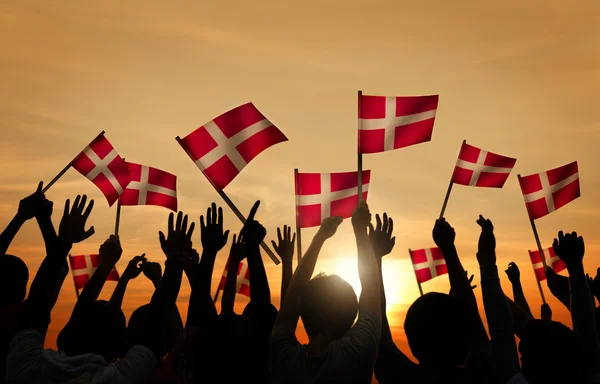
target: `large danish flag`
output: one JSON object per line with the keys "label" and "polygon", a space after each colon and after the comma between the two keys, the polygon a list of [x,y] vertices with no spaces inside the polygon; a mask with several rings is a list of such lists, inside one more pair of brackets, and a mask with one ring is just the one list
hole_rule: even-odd
{"label": "large danish flag", "polygon": [[502,188],[516,163],[516,159],[492,153],[470,145],[464,142],[461,148],[452,178],[453,183],[469,186],[498,188]]}
{"label": "large danish flag", "polygon": [[128,162],[127,165],[131,176],[133,180],[125,189],[120,197],[120,203],[124,206],[151,205],[161,206],[177,212],[177,196],[176,187],[177,177],[170,173],[151,167]]}
{"label": "large danish flag", "polygon": [[522,177],[518,177],[529,215],[530,219],[534,220],[544,216],[566,205],[580,196],[580,187],[577,161],[545,172]]}
{"label": "large danish flag", "polygon": [[[242,261],[239,263],[238,268],[236,282],[236,293],[238,293],[245,296],[250,297],[250,287],[249,272],[248,265]],[[224,291],[230,262],[229,258],[227,262],[218,289]]]}
{"label": "large danish flag", "polygon": [[106,137],[102,134],[95,139],[89,146],[85,148],[82,152],[72,163],[72,167],[94,183],[106,197],[110,207],[116,201],[131,181],[131,177],[127,166],[125,162],[119,155]]}
{"label": "large danish flag", "polygon": [[[358,172],[328,173],[297,173],[295,183],[297,227],[303,228],[319,226],[325,218],[335,216],[346,218],[351,217],[358,203]],[[362,170],[362,200],[367,200],[370,177],[370,170]]]}
{"label": "large danish flag", "polygon": [[375,153],[392,150],[430,141],[432,136],[439,96],[435,95],[427,96],[404,97],[371,96],[359,94],[359,112],[358,153]]}
{"label": "large danish flag", "polygon": [[182,139],[180,143],[198,167],[215,187],[220,190],[226,187],[242,170],[250,161],[263,151],[273,145],[288,140],[286,136],[274,125],[250,102],[231,110],[217,117],[194,131]]}
{"label": "large danish flag", "polygon": [[437,248],[430,248],[418,250],[409,250],[410,256],[418,283],[423,283],[436,277],[448,273],[447,267],[442,253],[440,249],[436,247]]}
{"label": "large danish flag", "polygon": [[[70,264],[76,288],[77,289],[81,289],[85,287],[97,269],[100,263],[100,256],[97,254],[90,254],[88,255],[79,255],[73,256],[69,255]],[[106,281],[119,281],[119,275],[115,267],[113,267],[108,276]]]}
{"label": "large danish flag", "polygon": [[[553,247],[548,248],[543,250],[547,266],[552,268],[556,273],[566,269],[566,265],[556,254]],[[531,251],[530,249],[529,253],[532,264],[537,281],[542,281],[546,279],[546,275],[543,264],[541,256],[539,251]]]}

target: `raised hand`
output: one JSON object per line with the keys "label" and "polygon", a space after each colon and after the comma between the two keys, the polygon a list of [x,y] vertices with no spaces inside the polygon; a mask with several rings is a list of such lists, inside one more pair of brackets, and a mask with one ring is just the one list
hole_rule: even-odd
{"label": "raised hand", "polygon": [[477,222],[481,228],[481,232],[479,240],[479,250],[477,254],[477,258],[480,265],[486,264],[491,265],[495,265],[496,263],[495,247],[496,243],[495,237],[493,232],[494,228],[492,223],[489,219],[485,219],[481,214]]}
{"label": "raised hand", "polygon": [[282,233],[281,228],[277,228],[278,242],[272,241],[273,247],[281,259],[283,263],[292,262],[295,248],[296,233],[291,234],[291,228],[284,224],[283,231],[283,236]]}
{"label": "raised hand", "polygon": [[20,201],[17,214],[18,217],[25,221],[29,220],[41,214],[44,209],[44,206],[47,200],[42,192],[43,182],[39,182],[38,186],[35,192],[27,197],[26,197]]}
{"label": "raised hand", "polygon": [[228,240],[229,230],[223,232],[223,212],[221,207],[217,207],[214,201],[207,210],[206,219],[206,224],[204,216],[200,216],[201,238],[203,249],[215,254],[225,246]]}
{"label": "raised hand", "polygon": [[257,221],[254,218],[260,204],[260,201],[256,201],[251,210],[241,231],[241,235],[243,236],[245,244],[248,246],[258,246],[264,239],[266,235],[266,229]]}
{"label": "raised hand", "polygon": [[545,321],[551,321],[552,319],[552,311],[549,305],[547,304],[542,304],[541,307],[541,319]]}
{"label": "raised hand", "polygon": [[[471,284],[471,289],[473,289],[477,288],[477,285],[472,285],[473,283],[474,278],[474,274],[472,274],[468,279],[470,286]],[[465,270],[465,274],[468,278],[468,271]]]}
{"label": "raised hand", "polygon": [[341,216],[332,216],[334,217],[329,217],[323,220],[318,230],[317,235],[324,239],[331,238],[336,232],[340,224],[342,223],[343,219]]}
{"label": "raised hand", "polygon": [[95,233],[95,230],[93,226],[86,230],[85,228],[87,220],[94,206],[94,200],[90,200],[87,208],[85,207],[87,199],[86,195],[77,196],[72,206],[70,206],[70,200],[66,200],[63,215],[59,227],[59,238],[63,241],[69,244],[78,243],[87,239]]}
{"label": "raised hand", "polygon": [[371,221],[371,214],[368,206],[365,201],[361,201],[353,213],[351,221],[353,226],[355,230],[360,229],[366,229],[370,225]]}
{"label": "raised hand", "polygon": [[174,214],[170,213],[168,221],[168,230],[167,237],[161,230],[159,233],[159,238],[162,249],[168,260],[176,260],[182,262],[182,263],[192,255],[192,235],[194,230],[195,224],[193,221],[190,225],[188,230],[188,215],[184,216],[182,212],[178,212],[176,222],[174,226]]}
{"label": "raised hand", "polygon": [[111,235],[100,247],[99,251],[99,255],[101,260],[101,264],[113,267],[119,260],[122,254],[122,249],[118,237]]}
{"label": "raised hand", "polygon": [[141,265],[142,273],[156,286],[160,281],[162,277],[162,268],[160,263],[147,261]]}
{"label": "raised hand", "polygon": [[510,262],[507,269],[505,272],[507,275],[511,283],[515,284],[520,282],[520,272],[518,267],[515,262]]}
{"label": "raised hand", "polygon": [[123,278],[130,280],[137,278],[141,274],[143,270],[144,265],[147,261],[145,257],[145,253],[139,256],[134,256],[129,262],[125,270],[122,275],[122,279]]}
{"label": "raised hand", "polygon": [[564,234],[561,230],[558,234],[558,239],[554,239],[553,246],[556,255],[568,266],[566,267],[575,266],[581,264],[585,251],[584,239],[575,232]]}
{"label": "raised hand", "polygon": [[240,232],[236,239],[235,233],[233,236],[233,242],[230,249],[230,261],[231,265],[238,265],[242,260],[246,258],[247,255],[244,242],[243,237]]}
{"label": "raised hand", "polygon": [[435,243],[440,249],[446,249],[454,246],[454,243],[456,235],[454,228],[444,219],[446,218],[442,218],[437,220],[432,231],[432,236]]}
{"label": "raised hand", "polygon": [[375,229],[370,222],[368,234],[375,254],[379,259],[380,258],[390,253],[395,245],[395,237],[392,237],[393,227],[393,222],[392,218],[387,216],[387,213],[383,212],[383,223],[378,213],[376,216],[376,225]]}

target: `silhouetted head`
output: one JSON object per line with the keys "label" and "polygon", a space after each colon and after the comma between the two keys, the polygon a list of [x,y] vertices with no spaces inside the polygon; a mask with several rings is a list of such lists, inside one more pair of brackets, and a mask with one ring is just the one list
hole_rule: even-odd
{"label": "silhouetted head", "polygon": [[[128,345],[132,346],[140,344],[147,338],[148,332],[147,326],[150,319],[150,303],[137,308],[132,314],[127,325],[127,337]],[[163,348],[161,352],[161,356],[165,356],[170,351],[174,348],[178,338],[181,325],[178,316],[178,312],[174,310],[171,316],[169,326],[164,328],[164,332],[160,335],[153,335],[161,338],[163,344]]]}
{"label": "silhouetted head", "polygon": [[409,308],[406,315],[404,326],[409,345],[414,356],[418,359],[420,364],[441,370],[454,368],[463,364],[467,358],[472,326],[472,321],[468,309],[460,299],[443,293],[432,292],[424,295],[417,299]]}
{"label": "silhouetted head", "polygon": [[309,281],[309,282],[304,288],[300,297],[300,315],[309,338],[314,338],[320,335],[326,338],[338,339],[346,334],[352,326],[356,318],[358,311],[358,302],[357,297],[351,285],[340,277],[336,275],[329,275],[320,274]]}
{"label": "silhouetted head", "polygon": [[106,301],[96,301],[83,307],[72,315],[69,321],[58,337],[57,344],[59,349],[64,351],[69,356],[74,356],[89,353],[94,353],[103,356],[109,364],[122,355],[125,348],[126,324],[125,317],[121,309]]}
{"label": "silhouetted head", "polygon": [[10,255],[0,255],[0,308],[3,308],[19,304],[23,302],[26,296],[26,291],[29,275],[27,266],[22,260],[17,257]]}
{"label": "silhouetted head", "polygon": [[530,320],[522,333],[519,348],[521,354],[522,372],[531,384],[574,383],[580,383],[584,361],[584,355],[580,341],[574,331],[562,324],[554,321]]}

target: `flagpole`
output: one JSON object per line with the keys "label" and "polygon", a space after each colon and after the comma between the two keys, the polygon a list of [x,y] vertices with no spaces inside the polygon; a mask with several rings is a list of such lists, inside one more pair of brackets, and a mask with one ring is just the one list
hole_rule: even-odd
{"label": "flagpole", "polygon": [[[238,218],[245,225],[246,219],[243,215],[235,205],[226,194],[224,191],[216,187],[209,177],[205,177],[213,187]],[[264,241],[262,241],[261,246],[265,252],[266,252],[276,265],[279,265],[280,261],[278,259]],[[183,144],[181,138],[177,135],[176,139],[179,144],[192,160],[194,159],[187,150]],[[205,173],[201,170],[203,174]]]}
{"label": "flagpole", "polygon": [[[537,275],[536,274],[536,278],[537,284],[539,289],[543,304],[546,304],[545,295],[544,295],[540,281],[537,279]],[[542,253],[541,257],[543,258],[544,256]],[[535,273],[535,269],[534,267],[534,271]],[[544,272],[545,274],[545,269]]]}
{"label": "flagpole", "polygon": [[117,200],[116,214],[115,229],[114,233],[115,237],[118,237],[119,232],[120,216],[121,208],[120,197],[118,201]]}
{"label": "flagpole", "polygon": [[217,305],[216,304],[221,290],[220,288],[217,288],[217,291],[214,297],[213,304]]}
{"label": "flagpole", "polygon": [[[76,284],[75,279],[73,279],[75,291],[77,299],[79,299],[79,292]],[[71,256],[69,253],[68,257],[69,261],[71,260]]]}
{"label": "flagpole", "polygon": [[[420,291],[420,296],[423,296],[423,292],[421,284],[416,274],[416,271],[413,272],[415,272],[415,277],[418,285],[419,293]],[[409,257],[411,260],[411,265],[412,263],[412,252],[410,248],[409,249]],[[413,265],[413,269],[414,271],[414,266]]]}
{"label": "flagpole", "polygon": [[362,127],[362,121],[360,117],[361,115],[361,104],[362,92],[360,89],[358,92],[358,102],[357,135],[357,158],[358,180],[358,202],[359,204],[362,200],[362,154],[360,151],[360,143],[359,139],[360,131]]}
{"label": "flagpole", "polygon": [[[298,196],[295,190],[295,194],[296,226],[296,234],[297,248],[297,252],[298,264],[300,263],[302,256],[301,233],[301,229],[298,222]],[[295,188],[297,187],[298,183],[298,169],[296,168],[295,167],[294,172]]]}
{"label": "flagpole", "polygon": [[[443,218],[451,192],[454,182],[453,184],[454,177],[454,173],[456,169],[455,165],[453,172],[447,191],[442,207],[439,219]],[[467,140],[463,140],[463,142],[461,146],[461,151],[466,141]],[[460,149],[459,151],[459,158],[460,156]]]}
{"label": "flagpole", "polygon": [[[63,168],[48,184],[46,184],[41,193],[45,193],[54,184],[71,168],[72,164],[83,152],[83,149],[75,158],[68,163],[68,165]],[[95,142],[100,136],[104,135],[105,131],[103,130],[91,143]]]}

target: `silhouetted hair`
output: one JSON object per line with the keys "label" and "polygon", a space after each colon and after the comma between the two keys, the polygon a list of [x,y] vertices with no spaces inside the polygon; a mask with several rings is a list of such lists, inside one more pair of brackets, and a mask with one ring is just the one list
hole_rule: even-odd
{"label": "silhouetted hair", "polygon": [[582,345],[575,332],[559,322],[552,321],[530,320],[524,328],[519,346],[519,350],[521,354],[522,372],[531,384],[542,383],[546,384],[559,383],[579,383],[582,379],[582,371],[585,357],[582,349]]}
{"label": "silhouetted hair", "polygon": [[0,255],[0,308],[4,308],[22,303],[25,299],[29,274],[27,266],[20,258],[10,255]]}
{"label": "silhouetted hair", "polygon": [[351,328],[356,318],[358,311],[358,302],[356,294],[350,284],[337,275],[328,275],[320,274],[310,280],[303,290],[300,296],[300,315],[309,338],[315,337],[318,335],[325,335],[336,339],[345,335]]}
{"label": "silhouetted hair", "polygon": [[123,355],[125,347],[126,331],[126,319],[121,309],[106,301],[96,301],[78,309],[73,315],[65,327],[58,336],[57,344],[59,349],[64,351],[69,356],[74,356],[89,353],[95,353],[103,356],[108,363]]}
{"label": "silhouetted hair", "polygon": [[441,293],[432,292],[424,295],[417,299],[409,308],[406,315],[404,326],[409,345],[414,356],[421,364],[440,369],[452,368],[462,365],[467,359],[469,343],[471,336],[472,320],[467,306],[458,298]]}
{"label": "silhouetted hair", "polygon": [[[126,329],[128,345],[132,346],[144,343],[148,336],[148,326],[150,318],[150,304],[145,304],[134,311],[131,316]],[[163,347],[161,352],[161,356],[164,356],[174,348],[179,335],[179,329],[180,323],[177,317],[178,313],[174,308],[167,327],[163,328],[164,332],[160,335],[153,335],[156,337],[160,337]]]}

